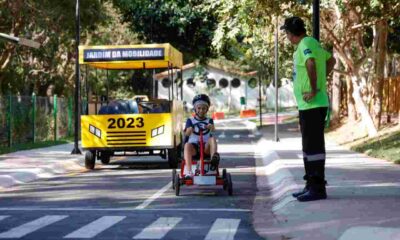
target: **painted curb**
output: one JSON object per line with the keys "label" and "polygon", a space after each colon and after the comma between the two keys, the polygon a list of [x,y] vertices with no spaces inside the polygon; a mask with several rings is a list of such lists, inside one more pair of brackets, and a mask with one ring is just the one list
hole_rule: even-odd
{"label": "painted curb", "polygon": [[280,159],[279,154],[270,147],[265,147],[272,144],[272,142],[262,138],[257,142],[255,154],[256,154],[256,161],[257,191],[255,200],[253,206],[253,224],[256,231],[259,235],[271,239],[282,239],[282,236],[276,236],[271,233],[270,226],[288,221],[285,217],[285,211],[287,206],[297,203],[296,199],[291,196],[294,191],[301,188],[295,181],[293,176]]}
{"label": "painted curb", "polygon": [[[48,165],[44,165],[44,162],[47,161],[46,156],[47,148],[43,149],[34,149],[36,155],[38,151],[43,151],[43,159],[37,156],[29,157],[29,151],[23,151],[2,155],[3,161],[0,161],[3,165],[0,171],[0,189],[6,189],[17,185],[26,183],[41,179],[57,177],[74,172],[85,170],[83,162],[83,156],[70,156],[69,153],[65,153],[65,158],[61,152],[58,158],[64,158],[51,160]],[[3,166],[9,164],[9,169]]]}

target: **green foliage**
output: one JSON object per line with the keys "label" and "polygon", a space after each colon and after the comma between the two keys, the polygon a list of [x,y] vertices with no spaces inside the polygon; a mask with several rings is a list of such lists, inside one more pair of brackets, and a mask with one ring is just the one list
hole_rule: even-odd
{"label": "green foliage", "polygon": [[[0,94],[4,94],[10,92],[16,94],[30,95],[35,92],[39,95],[45,95],[47,87],[51,84],[56,84],[55,93],[62,95],[66,89],[73,89],[73,79],[69,77],[73,74],[74,68],[75,10],[75,1],[67,0],[54,1],[44,0],[16,0],[12,1],[0,1],[1,14],[0,23],[0,32],[8,33],[16,36],[28,38],[40,43],[42,46],[38,49],[33,49],[26,47],[0,41],[1,46],[4,51],[0,51],[0,79],[1,83]],[[88,0],[86,1],[80,1],[81,23],[81,30],[84,40],[86,31],[93,31],[98,27],[105,23],[108,19],[104,10],[103,1],[97,0]]]}
{"label": "green foliage", "polygon": [[119,8],[123,16],[123,21],[128,23],[133,31],[137,33],[141,41],[148,42],[163,43],[168,42],[184,53],[185,62],[190,62],[195,59],[199,59],[203,62],[207,59],[214,56],[213,49],[211,43],[213,36],[213,32],[216,27],[216,19],[212,11],[203,11],[198,7],[204,0],[193,0],[191,1],[183,0],[113,0],[114,5]]}
{"label": "green foliage", "polygon": [[390,160],[397,163],[400,163],[400,131],[397,131],[388,135],[374,139],[369,140],[361,143],[353,147],[352,146],[352,150],[365,153],[373,157],[385,159]]}

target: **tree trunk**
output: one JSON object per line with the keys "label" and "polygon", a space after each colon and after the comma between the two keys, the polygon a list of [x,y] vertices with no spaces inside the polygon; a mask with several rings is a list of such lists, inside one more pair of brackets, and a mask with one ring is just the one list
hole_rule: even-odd
{"label": "tree trunk", "polygon": [[347,101],[348,107],[347,105],[348,113],[348,117],[349,121],[355,122],[357,119],[357,112],[355,106],[355,101],[353,97],[353,85],[350,76],[346,76],[347,94]]}
{"label": "tree trunk", "polygon": [[358,84],[358,76],[354,75],[352,76],[351,77],[351,81],[353,85],[354,90],[353,91],[353,96],[358,112],[360,113],[362,122],[366,128],[368,133],[368,135],[372,137],[377,135],[377,130],[375,126],[372,118],[369,112],[367,107],[362,98],[360,91],[360,87]]}
{"label": "tree trunk", "polygon": [[381,123],[381,119],[383,100],[383,85],[385,68],[386,60],[387,45],[388,27],[387,20],[381,20],[375,24],[373,30],[374,30],[374,34],[373,49],[374,53],[375,77],[373,84],[372,107],[372,116],[375,126],[379,129]]}
{"label": "tree trunk", "polygon": [[[334,123],[338,123],[340,120],[340,114],[341,114],[340,110],[341,98],[342,98],[341,93],[341,87],[342,83],[341,82],[340,75],[338,72],[334,72],[333,74],[332,85],[332,94],[331,98],[332,108],[332,122]],[[337,61],[335,67],[335,69],[339,69],[339,61]]]}

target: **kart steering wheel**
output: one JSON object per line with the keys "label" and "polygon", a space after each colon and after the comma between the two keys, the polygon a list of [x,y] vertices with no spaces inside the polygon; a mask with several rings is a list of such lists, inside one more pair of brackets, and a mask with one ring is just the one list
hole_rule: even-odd
{"label": "kart steering wheel", "polygon": [[202,131],[203,135],[209,133],[210,131],[211,130],[207,128],[208,123],[202,122],[198,122],[194,124],[193,125],[193,133],[197,134],[195,135],[200,135],[200,131]]}

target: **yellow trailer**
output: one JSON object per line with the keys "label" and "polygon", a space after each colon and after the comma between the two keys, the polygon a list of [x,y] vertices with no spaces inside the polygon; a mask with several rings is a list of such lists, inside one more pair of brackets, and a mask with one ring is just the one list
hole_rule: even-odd
{"label": "yellow trailer", "polygon": [[[96,159],[100,159],[103,164],[108,164],[112,156],[121,155],[132,155],[136,156],[149,155],[159,155],[167,159],[171,168],[177,167],[182,149],[183,104],[181,100],[175,99],[173,94],[168,100],[150,98],[150,100],[139,98],[114,101],[109,102],[95,114],[81,116],[81,140],[83,149],[87,151],[85,155],[85,165],[87,169],[94,169]],[[170,69],[172,74],[172,69],[182,67],[182,54],[169,44],[144,44],[140,45],[96,46],[79,46],[79,63],[102,69],[110,70],[115,69]],[[174,92],[172,83],[172,93]]]}

